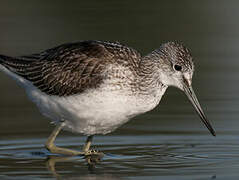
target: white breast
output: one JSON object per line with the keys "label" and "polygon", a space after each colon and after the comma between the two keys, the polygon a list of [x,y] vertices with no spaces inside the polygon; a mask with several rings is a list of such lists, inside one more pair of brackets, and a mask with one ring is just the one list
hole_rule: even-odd
{"label": "white breast", "polygon": [[161,97],[152,101],[152,100],[140,97],[128,96],[121,92],[110,92],[102,91],[98,90],[91,90],[87,92],[82,94],[65,97],[49,96],[44,94],[37,90],[28,93],[31,100],[36,103],[40,110],[42,114],[50,118],[54,121],[64,120],[66,124],[66,129],[71,131],[88,135],[99,134],[105,134],[113,131],[120,126],[125,123],[131,118],[139,114],[141,114],[154,108],[159,102]]}

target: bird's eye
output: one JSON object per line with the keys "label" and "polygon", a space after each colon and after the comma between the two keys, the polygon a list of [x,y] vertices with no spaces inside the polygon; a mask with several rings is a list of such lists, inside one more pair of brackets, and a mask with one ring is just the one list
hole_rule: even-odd
{"label": "bird's eye", "polygon": [[181,71],[182,70],[182,66],[178,65],[174,65],[174,69],[177,71]]}

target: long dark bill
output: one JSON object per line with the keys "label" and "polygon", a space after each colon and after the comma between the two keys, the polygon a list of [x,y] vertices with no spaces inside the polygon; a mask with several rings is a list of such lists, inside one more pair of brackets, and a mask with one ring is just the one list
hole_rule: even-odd
{"label": "long dark bill", "polygon": [[196,111],[199,115],[202,121],[214,137],[215,135],[216,137],[216,134],[210,123],[207,119],[203,111],[195,94],[192,88],[192,86],[189,86],[186,82],[184,85],[184,91],[187,96],[191,102]]}

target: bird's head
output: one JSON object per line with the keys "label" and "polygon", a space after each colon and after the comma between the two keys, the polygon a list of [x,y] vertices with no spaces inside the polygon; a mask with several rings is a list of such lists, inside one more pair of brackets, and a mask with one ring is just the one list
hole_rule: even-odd
{"label": "bird's head", "polygon": [[191,102],[196,111],[199,115],[201,119],[211,133],[211,134],[215,136],[215,132],[206,117],[193,90],[192,85],[192,78],[194,70],[194,66],[193,59],[189,50],[181,44],[179,43],[173,42],[169,42],[164,44],[160,47],[160,48],[152,52],[152,54],[155,60],[159,60],[157,61],[161,63],[157,63],[159,71],[160,77],[160,81],[164,84],[168,86],[173,86],[178,88],[182,90],[187,96]]}

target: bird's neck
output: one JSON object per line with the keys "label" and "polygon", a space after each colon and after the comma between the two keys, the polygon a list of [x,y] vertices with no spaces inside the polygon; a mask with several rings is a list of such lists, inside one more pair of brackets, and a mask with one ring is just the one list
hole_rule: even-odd
{"label": "bird's neck", "polygon": [[[152,53],[148,55],[144,57],[143,57],[140,63],[139,81],[140,87],[141,92],[143,92],[146,94],[157,96],[163,95],[168,86],[163,84],[160,78],[160,75],[158,69],[154,60],[152,59],[156,59],[155,54]],[[158,65],[158,62],[157,63]]]}

